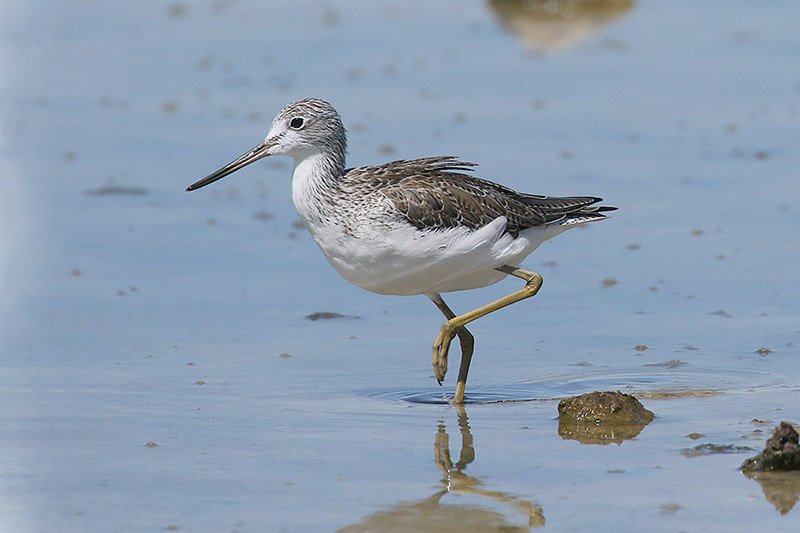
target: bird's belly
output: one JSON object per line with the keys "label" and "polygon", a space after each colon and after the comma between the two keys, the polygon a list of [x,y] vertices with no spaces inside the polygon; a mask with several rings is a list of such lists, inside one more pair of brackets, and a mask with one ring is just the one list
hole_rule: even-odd
{"label": "bird's belly", "polygon": [[506,276],[495,268],[504,264],[517,265],[540,244],[525,238],[516,239],[505,233],[506,219],[502,216],[486,226],[477,230],[458,228],[434,231],[423,231],[406,224],[398,225],[384,231],[357,235],[333,235],[334,231],[310,228],[315,239],[330,263],[345,279],[364,289],[381,294],[402,295],[429,294],[479,288],[498,282]]}

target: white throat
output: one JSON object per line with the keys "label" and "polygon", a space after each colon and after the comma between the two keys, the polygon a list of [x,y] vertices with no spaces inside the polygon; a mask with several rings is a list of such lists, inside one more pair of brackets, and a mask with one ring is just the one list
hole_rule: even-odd
{"label": "white throat", "polygon": [[338,177],[333,175],[334,169],[331,161],[322,153],[318,152],[295,160],[295,164],[292,181],[292,199],[298,213],[305,224],[309,227],[317,224],[324,215],[326,204],[324,199]]}

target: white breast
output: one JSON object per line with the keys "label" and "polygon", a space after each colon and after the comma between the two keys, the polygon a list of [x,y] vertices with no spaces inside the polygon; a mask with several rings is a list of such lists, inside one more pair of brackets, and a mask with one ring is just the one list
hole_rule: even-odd
{"label": "white breast", "polygon": [[427,294],[464,290],[486,286],[500,281],[506,276],[494,269],[503,264],[517,265],[542,242],[521,236],[516,239],[505,233],[506,219],[501,217],[484,227],[474,231],[463,227],[437,231],[421,231],[404,222],[382,232],[360,232],[355,235],[347,235],[338,227],[308,226],[311,233],[332,266],[348,281],[367,290],[381,294],[404,295]]}

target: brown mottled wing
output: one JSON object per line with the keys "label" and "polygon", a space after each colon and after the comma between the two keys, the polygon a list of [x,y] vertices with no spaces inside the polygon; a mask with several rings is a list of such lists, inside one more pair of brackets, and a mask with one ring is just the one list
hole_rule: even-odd
{"label": "brown mottled wing", "polygon": [[349,172],[346,178],[356,178],[372,191],[378,191],[392,202],[409,223],[419,229],[443,229],[463,226],[475,230],[504,215],[508,220],[506,231],[516,237],[522,229],[541,225],[579,214],[588,220],[605,217],[597,212],[610,209],[602,207],[587,207],[602,199],[593,197],[549,197],[518,193],[499,184],[464,174],[465,170],[470,172],[476,164],[459,161],[455,158],[442,156],[413,160],[402,160],[375,167],[360,167]]}

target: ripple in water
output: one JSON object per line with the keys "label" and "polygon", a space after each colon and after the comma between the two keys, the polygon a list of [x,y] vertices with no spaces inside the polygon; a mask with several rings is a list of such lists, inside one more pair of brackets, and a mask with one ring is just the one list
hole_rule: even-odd
{"label": "ripple in water", "polygon": [[[784,385],[787,381],[781,376],[768,372],[702,368],[651,368],[617,370],[607,369],[574,372],[538,377],[534,379],[509,381],[492,384],[468,386],[464,403],[482,404],[554,400],[595,391],[618,391],[653,398],[687,397],[739,392]],[[445,404],[449,401],[444,398],[441,389],[435,387],[424,390],[399,390],[383,389],[362,391],[364,396],[384,401],[398,401],[422,404]],[[447,395],[452,399],[453,391],[447,388]]]}

